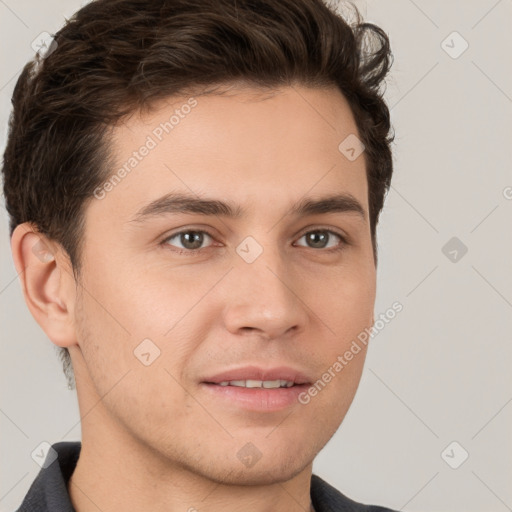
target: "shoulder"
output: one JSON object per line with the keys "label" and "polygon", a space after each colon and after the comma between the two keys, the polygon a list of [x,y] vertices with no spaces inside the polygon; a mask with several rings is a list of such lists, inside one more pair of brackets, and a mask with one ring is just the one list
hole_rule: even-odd
{"label": "shoulder", "polygon": [[317,475],[312,474],[311,481],[311,500],[316,512],[398,512],[395,510],[384,507],[375,505],[369,505],[356,502],[343,494],[325,481]]}
{"label": "shoulder", "polygon": [[81,449],[81,442],[60,442],[52,445],[46,454],[45,460],[41,462],[41,469],[31,486],[17,512],[47,512],[57,510],[60,512],[74,512],[67,489],[67,483],[76,466]]}

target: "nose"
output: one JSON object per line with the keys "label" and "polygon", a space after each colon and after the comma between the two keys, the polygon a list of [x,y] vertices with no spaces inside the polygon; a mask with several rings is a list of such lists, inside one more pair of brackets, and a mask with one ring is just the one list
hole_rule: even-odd
{"label": "nose", "polygon": [[305,286],[301,284],[300,277],[291,267],[287,266],[278,249],[265,248],[263,252],[256,260],[251,263],[246,262],[243,258],[235,258],[235,267],[230,274],[227,282],[226,301],[224,312],[224,322],[227,329],[234,334],[252,333],[257,332],[260,336],[269,339],[275,339],[302,330],[309,317],[310,313],[305,303]]}

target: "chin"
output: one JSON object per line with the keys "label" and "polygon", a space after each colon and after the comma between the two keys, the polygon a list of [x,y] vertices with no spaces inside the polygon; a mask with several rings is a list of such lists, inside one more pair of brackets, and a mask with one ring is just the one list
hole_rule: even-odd
{"label": "chin", "polygon": [[230,485],[255,486],[263,486],[280,483],[284,483],[295,477],[305,469],[308,464],[300,465],[297,460],[295,465],[288,465],[283,468],[283,461],[276,461],[275,459],[268,464],[257,467],[259,462],[252,468],[228,467],[221,471],[220,468],[216,468],[215,475],[204,475],[217,483],[222,483]]}

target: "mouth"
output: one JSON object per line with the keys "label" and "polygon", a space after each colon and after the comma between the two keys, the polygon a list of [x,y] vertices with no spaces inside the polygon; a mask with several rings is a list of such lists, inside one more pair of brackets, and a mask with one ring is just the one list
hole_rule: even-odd
{"label": "mouth", "polygon": [[[249,380],[247,381],[223,381],[219,383],[207,382],[201,383],[202,388],[208,395],[209,400],[230,411],[237,409],[254,412],[263,413],[277,412],[299,404],[300,403],[299,396],[309,388],[309,384],[297,384],[290,381],[283,380],[275,381],[257,381]],[[266,387],[262,384],[270,385],[273,387]]]}
{"label": "mouth", "polygon": [[269,380],[264,381],[260,380],[249,380],[238,380],[215,382],[206,382],[206,384],[210,384],[222,386],[224,387],[229,386],[254,389],[255,388],[274,389],[283,388],[287,388],[298,385],[292,381],[283,379]]}
{"label": "mouth", "polygon": [[214,400],[216,404],[225,409],[241,408],[247,411],[268,412],[283,410],[299,403],[299,395],[307,390],[311,384],[311,379],[304,371],[284,365],[267,368],[257,365],[249,365],[244,367],[232,368],[202,379],[201,386],[210,399]]}
{"label": "mouth", "polygon": [[261,387],[266,389],[270,389],[284,387],[291,387],[295,385],[310,384],[310,378],[303,372],[288,366],[281,366],[270,368],[265,368],[254,365],[247,366],[229,369],[214,375],[206,376],[202,380],[207,383],[216,384],[223,386],[235,386],[249,388],[256,388]]}

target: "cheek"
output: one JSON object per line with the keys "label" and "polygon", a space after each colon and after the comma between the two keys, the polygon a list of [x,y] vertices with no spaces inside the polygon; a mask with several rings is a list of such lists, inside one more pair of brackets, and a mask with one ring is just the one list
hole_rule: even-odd
{"label": "cheek", "polygon": [[80,344],[88,370],[100,396],[108,392],[129,371],[130,380],[138,383],[126,390],[132,397],[138,389],[144,394],[148,393],[158,401],[158,393],[151,394],[151,389],[166,389],[171,385],[177,386],[175,379],[181,381],[182,371],[201,340],[201,334],[204,330],[201,326],[213,321],[196,302],[212,287],[203,281],[199,287],[186,286],[173,280],[168,286],[160,279],[156,279],[147,273],[119,272],[131,277],[123,280],[112,271],[105,278],[88,273],[88,281],[84,285],[83,301],[79,317]]}
{"label": "cheek", "polygon": [[136,270],[128,266],[114,265],[104,262],[104,272],[88,272],[85,297],[85,305],[90,327],[94,330],[96,336],[108,337],[110,344],[118,350],[124,347],[134,349],[136,342],[140,342],[146,338],[152,339],[162,337],[172,326],[172,320],[180,302],[177,293],[173,302],[168,286],[160,280],[151,279],[141,268]]}
{"label": "cheek", "polygon": [[99,396],[103,396],[108,392],[123,378],[131,366],[129,346],[131,341],[130,333],[117,319],[115,310],[107,305],[103,297],[97,299],[89,290],[83,294],[79,311],[76,318],[79,344],[87,371],[94,386]]}
{"label": "cheek", "polygon": [[312,287],[308,295],[311,307],[323,325],[326,335],[315,349],[312,358],[324,362],[324,373],[318,376],[317,382],[310,394],[311,402],[318,401],[317,406],[330,410],[335,424],[345,415],[355,395],[362,373],[367,351],[369,337],[368,333],[372,324],[376,289],[373,272],[363,269],[358,271],[340,273],[336,278],[325,283],[325,287]]}
{"label": "cheek", "polygon": [[302,291],[313,311],[327,328],[326,331],[329,344],[336,348],[341,349],[344,343],[350,340],[372,324],[376,291],[375,274],[364,269],[346,268],[328,279],[309,283]]}
{"label": "cheek", "polygon": [[[105,407],[128,429],[133,428],[142,439],[149,422],[157,429],[169,424],[169,420],[177,421],[190,413],[190,407],[182,406],[188,399],[182,386],[180,370],[189,356],[190,347],[171,346],[172,336],[162,337],[152,336],[155,344],[147,344],[151,338],[147,335],[143,351],[137,349],[142,340],[132,332],[128,333],[118,325],[111,315],[94,300],[90,298],[85,298],[78,326],[81,350],[91,384],[94,388],[98,397],[102,397]],[[164,427],[162,434],[168,433]],[[158,350],[158,358],[154,353]],[[146,359],[145,354],[150,354]]]}
{"label": "cheek", "polygon": [[[363,370],[367,350],[367,346],[361,343],[351,346],[357,348],[350,350],[352,338],[339,340],[336,346],[329,347],[329,355],[324,353],[325,366],[322,373],[318,375],[316,380],[299,400],[304,407],[310,407],[311,420],[316,422],[319,415],[324,417],[323,427],[332,435],[338,428],[348,411],[356,394]],[[349,361],[346,355],[347,351],[351,354]]]}
{"label": "cheek", "polygon": [[178,267],[174,268],[152,265],[130,264],[126,262],[122,265],[107,261],[104,266],[110,270],[103,275],[90,275],[88,287],[95,299],[111,314],[109,318],[103,315],[105,322],[119,324],[135,339],[171,337],[172,333],[197,312],[196,307],[203,297],[211,291],[219,277],[219,272],[215,271],[184,269]]}

